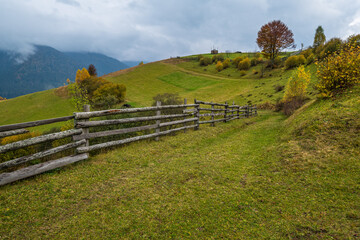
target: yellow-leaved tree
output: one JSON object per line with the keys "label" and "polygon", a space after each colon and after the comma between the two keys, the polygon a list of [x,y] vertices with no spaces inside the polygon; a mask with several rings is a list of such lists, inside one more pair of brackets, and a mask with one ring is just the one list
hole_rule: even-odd
{"label": "yellow-leaved tree", "polygon": [[87,69],[85,68],[81,69],[83,70],[78,69],[76,75],[75,81],[76,83],[80,83],[84,80],[90,78],[90,75]]}
{"label": "yellow-leaved tree", "polygon": [[306,91],[307,88],[311,77],[310,72],[305,70],[304,66],[299,66],[296,70],[293,76],[289,78],[285,89],[285,93],[283,98],[281,102],[283,111],[285,114],[289,116],[294,113],[294,111],[303,105],[305,101]]}
{"label": "yellow-leaved tree", "polygon": [[310,81],[311,76],[309,71],[305,70],[304,66],[300,65],[296,70],[294,76],[290,77],[288,81],[285,89],[285,93],[283,99],[284,102],[288,102],[296,98],[304,99],[306,94],[306,90]]}

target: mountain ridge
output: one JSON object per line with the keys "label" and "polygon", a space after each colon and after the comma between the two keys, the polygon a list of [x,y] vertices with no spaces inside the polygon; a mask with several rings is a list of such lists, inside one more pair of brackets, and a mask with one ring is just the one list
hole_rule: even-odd
{"label": "mountain ridge", "polygon": [[35,52],[23,59],[20,54],[8,51],[0,50],[0,96],[7,98],[11,98],[35,92],[58,87],[64,84],[67,78],[74,79],[77,69],[86,68],[91,64],[95,65],[99,76],[129,67],[127,65],[115,59],[99,53],[85,52],[62,52],[49,46],[35,45]]}

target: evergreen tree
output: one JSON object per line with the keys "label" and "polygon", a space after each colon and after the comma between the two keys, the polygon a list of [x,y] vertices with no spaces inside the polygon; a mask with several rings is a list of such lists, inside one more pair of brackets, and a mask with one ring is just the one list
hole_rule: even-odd
{"label": "evergreen tree", "polygon": [[315,49],[324,44],[326,40],[326,39],[323,28],[321,27],[323,26],[318,26],[317,30],[316,28],[316,32],[315,34],[313,46],[314,48]]}

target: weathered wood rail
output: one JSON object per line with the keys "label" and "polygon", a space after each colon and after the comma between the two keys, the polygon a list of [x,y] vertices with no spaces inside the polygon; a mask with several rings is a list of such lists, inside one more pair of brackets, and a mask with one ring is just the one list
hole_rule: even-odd
{"label": "weathered wood rail", "polygon": [[[84,112],[75,112],[73,116],[69,116],[15,124],[0,126],[0,140],[10,136],[14,136],[29,133],[28,128],[49,124],[72,120],[75,128],[67,130],[38,136],[3,145],[0,145],[0,159],[7,153],[52,142],[61,139],[68,139],[68,142],[61,143],[62,145],[45,149],[39,148],[36,152],[23,156],[17,156],[10,160],[0,163],[0,170],[11,168],[45,158],[54,157],[55,159],[50,160],[9,172],[0,173],[0,186],[25,178],[29,177],[85,159],[89,158],[89,153],[98,150],[121,145],[145,139],[152,139],[159,140],[159,137],[180,131],[185,131],[189,129],[197,130],[201,124],[205,124],[210,123],[212,127],[219,122],[228,122],[233,120],[257,115],[257,110],[256,106],[240,106],[235,104],[206,102],[195,100],[193,104],[187,104],[186,98],[183,105],[162,105],[159,101],[156,106],[150,107],[123,109],[116,109],[97,111],[90,111],[89,106],[84,106]],[[139,126],[127,126],[130,124],[143,124]],[[68,156],[70,149],[74,149],[72,154]],[[56,160],[56,154],[61,154]],[[130,117],[131,114],[136,115]]]}

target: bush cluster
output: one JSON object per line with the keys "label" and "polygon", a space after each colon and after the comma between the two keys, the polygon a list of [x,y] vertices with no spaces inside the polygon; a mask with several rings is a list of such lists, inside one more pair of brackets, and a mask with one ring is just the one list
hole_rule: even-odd
{"label": "bush cluster", "polygon": [[337,52],[341,49],[343,45],[343,41],[339,38],[332,38],[324,45],[319,46],[316,50],[316,54],[319,59],[322,59],[332,54]]}
{"label": "bush cluster", "polygon": [[[30,146],[24,148],[12,151],[6,152],[7,153],[0,154],[0,162],[3,162],[23,156],[24,156],[36,153],[36,146]],[[38,136],[41,134],[37,132],[30,132],[28,133],[21,134],[19,135],[11,136],[0,139],[0,145],[4,145],[15,142]]]}
{"label": "bush cluster", "polygon": [[221,61],[218,61],[215,67],[218,72],[222,71],[224,69],[223,65]]}
{"label": "bush cluster", "polygon": [[319,80],[317,87],[320,92],[322,96],[332,96],[335,92],[352,87],[353,86],[360,83],[360,46],[354,43],[348,43],[339,51],[327,56],[326,58],[319,62],[316,62],[318,69],[317,73]]}
{"label": "bush cluster", "polygon": [[212,63],[217,63],[218,61],[222,61],[220,62],[224,61],[225,57],[224,59],[224,54],[220,53],[221,54],[217,54],[212,57]]}
{"label": "bush cluster", "polygon": [[91,104],[95,108],[108,108],[125,100],[126,88],[123,84],[112,83],[102,78],[96,76],[92,76],[88,73],[87,69],[83,68],[82,70],[78,70],[76,76],[75,82],[72,85],[69,79],[67,81],[69,85],[68,89],[72,97],[72,100],[75,106],[78,110],[82,110],[82,106],[86,104]]}
{"label": "bush cluster", "polygon": [[241,70],[246,70],[250,69],[251,65],[251,62],[249,58],[244,58],[246,59],[241,60],[238,65],[238,69]]}
{"label": "bush cluster", "polygon": [[238,58],[237,56],[234,60],[233,58],[233,63],[237,68],[238,66],[240,61],[244,60],[243,59],[240,55]]}
{"label": "bush cluster", "polygon": [[297,67],[306,63],[306,59],[305,59],[304,55],[296,55],[288,57],[286,61],[285,62],[285,67],[286,69],[290,69],[296,67]]}
{"label": "bush cluster", "polygon": [[207,66],[211,64],[212,64],[212,59],[209,57],[203,57],[201,58],[200,58],[199,62],[200,66]]}
{"label": "bush cluster", "polygon": [[223,63],[223,68],[225,69],[229,67],[230,67],[230,60],[231,59],[227,58],[223,61],[222,65]]}

